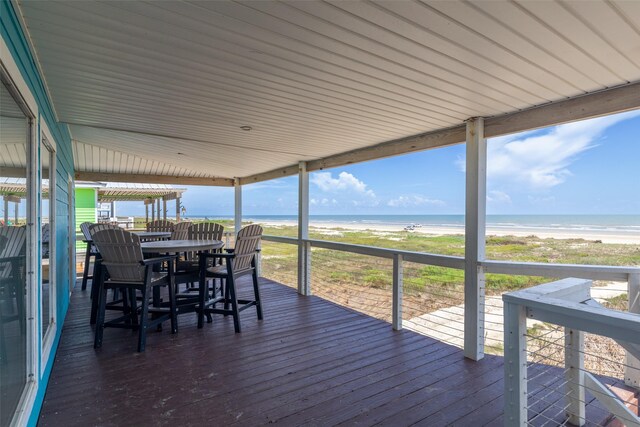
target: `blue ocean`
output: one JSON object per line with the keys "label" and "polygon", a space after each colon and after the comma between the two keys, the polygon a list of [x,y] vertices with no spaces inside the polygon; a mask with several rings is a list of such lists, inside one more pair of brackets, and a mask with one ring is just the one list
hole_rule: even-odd
{"label": "blue ocean", "polygon": [[[624,233],[640,233],[640,215],[487,215],[487,227],[500,229],[565,230],[571,230],[587,232]],[[310,215],[310,224],[320,224],[326,226],[332,223],[339,224],[355,224],[375,226],[376,225],[386,225],[405,226],[413,224],[419,224],[426,227],[431,226],[464,229],[464,215]],[[297,215],[247,215],[242,219],[255,222],[284,222],[289,223],[297,220]],[[209,219],[221,218],[228,219],[233,217],[210,216]],[[203,218],[202,214],[194,217]]]}

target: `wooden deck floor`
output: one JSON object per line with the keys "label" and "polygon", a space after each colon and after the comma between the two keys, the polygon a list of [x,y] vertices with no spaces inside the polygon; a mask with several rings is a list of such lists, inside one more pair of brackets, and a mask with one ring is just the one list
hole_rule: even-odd
{"label": "wooden deck floor", "polygon": [[180,316],[178,334],[172,335],[167,331],[149,334],[146,353],[136,354],[136,338],[130,330],[106,329],[102,349],[95,351],[92,346],[93,330],[88,323],[89,309],[88,291],[75,290],[39,421],[40,426],[199,425],[259,425],[274,423],[287,426],[370,425],[502,425],[503,358],[490,356],[479,362],[466,361],[459,349],[409,331],[395,332],[388,324],[315,297],[302,297],[288,287],[262,279],[265,319],[259,323],[252,309],[242,312],[243,333],[235,335],[231,319],[216,315],[213,322],[198,331],[193,314]]}

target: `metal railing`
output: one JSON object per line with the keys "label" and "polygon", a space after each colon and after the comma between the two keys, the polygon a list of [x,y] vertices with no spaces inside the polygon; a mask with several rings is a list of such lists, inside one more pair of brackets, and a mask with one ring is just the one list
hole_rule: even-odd
{"label": "metal railing", "polygon": [[[608,309],[602,306],[591,297],[591,280],[570,278],[503,295],[505,318],[505,425],[512,426],[537,425],[537,420],[545,425],[565,425],[569,423],[581,426],[587,422],[586,408],[589,403],[586,392],[592,396],[617,419],[628,426],[640,426],[637,403],[622,400],[585,367],[585,333],[610,338],[627,351],[624,378],[626,383],[637,387],[640,371],[637,359],[640,355],[640,315]],[[528,375],[532,354],[540,353],[539,349],[551,347],[552,357],[546,356],[541,360],[551,359],[558,368],[550,368],[545,364],[545,369],[532,375]],[[535,320],[565,328],[563,333],[552,335],[553,329],[542,337],[533,335],[527,327],[527,320]],[[554,375],[562,377],[558,382],[547,380],[541,391],[537,391],[535,397],[531,397],[528,388],[530,381],[542,375]],[[527,350],[527,337],[533,337],[543,343],[536,353]],[[634,269],[631,274],[630,287],[637,293],[637,274]],[[634,309],[636,301],[632,301],[629,307]],[[597,269],[592,269],[592,273],[601,274]],[[608,355],[590,355],[602,358]]]}

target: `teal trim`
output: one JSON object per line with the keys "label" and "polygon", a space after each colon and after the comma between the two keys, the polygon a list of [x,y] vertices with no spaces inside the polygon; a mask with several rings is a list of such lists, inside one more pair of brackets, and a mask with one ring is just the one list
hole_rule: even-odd
{"label": "teal trim", "polygon": [[56,264],[56,312],[57,329],[51,352],[48,361],[41,362],[41,345],[38,353],[40,363],[44,363],[45,369],[40,366],[36,375],[43,373],[39,380],[38,391],[28,425],[36,426],[61,333],[62,327],[69,303],[69,295],[68,288],[70,267],[67,253],[69,226],[67,216],[68,208],[68,176],[74,176],[72,147],[70,134],[67,126],[57,122],[55,116],[51,101],[46,92],[43,79],[38,70],[24,30],[21,26],[16,4],[8,0],[0,0],[0,35],[5,42],[23,78],[27,84],[38,105],[39,115],[36,122],[39,130],[41,119],[46,123],[56,143],[56,165],[57,171],[56,202],[56,220],[55,235],[57,251],[55,260]]}

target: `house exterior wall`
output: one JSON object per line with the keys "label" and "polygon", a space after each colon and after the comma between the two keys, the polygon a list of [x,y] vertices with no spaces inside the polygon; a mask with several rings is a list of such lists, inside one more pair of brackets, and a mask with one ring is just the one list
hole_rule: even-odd
{"label": "house exterior wall", "polygon": [[[0,36],[6,48],[2,50],[2,63],[10,62],[14,63],[20,75],[11,77],[20,79],[25,82],[29,92],[37,107],[35,122],[38,138],[31,144],[38,154],[44,126],[48,129],[55,144],[56,180],[55,203],[55,232],[51,229],[51,238],[56,240],[55,265],[55,320],[51,346],[44,351],[40,327],[41,304],[38,302],[38,325],[37,336],[33,337],[37,351],[37,369],[34,369],[35,383],[35,394],[30,397],[25,407],[29,409],[27,425],[36,425],[54,359],[69,301],[69,290],[71,285],[70,268],[73,261],[69,259],[70,223],[74,216],[70,204],[73,200],[73,195],[69,196],[70,182],[74,174],[71,139],[67,126],[56,122],[54,110],[46,91],[43,78],[40,74],[19,17],[16,4],[6,0],[0,0]],[[40,214],[37,218],[33,218],[36,229],[40,229],[41,223]],[[34,282],[40,284],[40,276]],[[38,291],[35,295],[40,298],[38,285]]]}
{"label": "house exterior wall", "polygon": [[[76,218],[75,225],[76,233],[80,233],[80,225],[85,222],[95,223],[97,220],[97,190],[94,188],[75,188],[75,212]],[[77,242],[77,250],[82,251],[86,250],[86,244],[82,242]]]}

